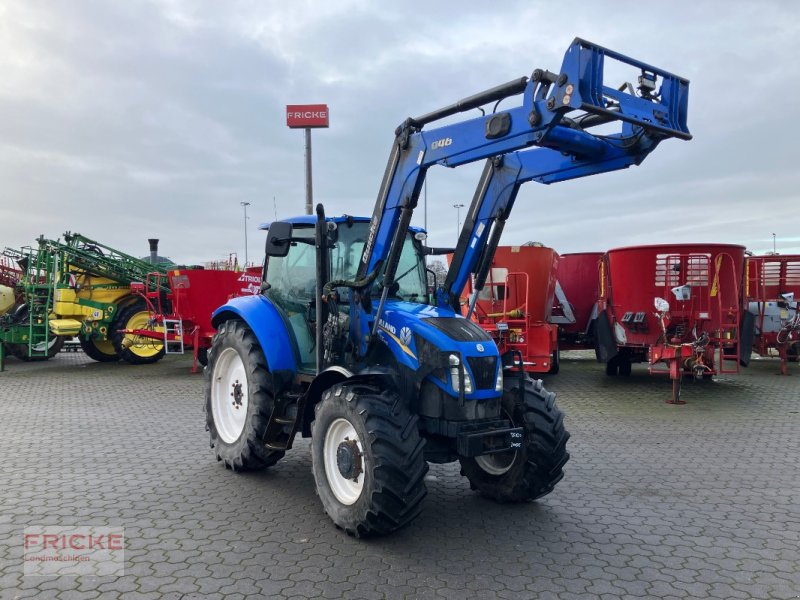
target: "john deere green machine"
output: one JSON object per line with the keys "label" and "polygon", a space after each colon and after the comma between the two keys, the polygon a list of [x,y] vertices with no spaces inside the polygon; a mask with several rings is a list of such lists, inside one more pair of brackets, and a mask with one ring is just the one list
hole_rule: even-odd
{"label": "john deere green machine", "polygon": [[[87,355],[100,362],[123,360],[136,364],[152,363],[164,356],[163,342],[118,333],[123,329],[145,329],[149,318],[147,308],[140,296],[132,294],[130,284],[135,281],[145,282],[148,273],[157,272],[164,274],[169,265],[139,259],[80,235],[66,232],[61,240],[50,240],[40,237],[37,246],[24,248],[19,251],[7,250],[3,253],[14,260],[19,268],[19,279],[15,287],[15,306],[0,317],[0,369],[6,352],[22,360],[45,360],[58,352],[65,338],[76,336]],[[166,285],[166,278],[162,278],[157,285]]]}

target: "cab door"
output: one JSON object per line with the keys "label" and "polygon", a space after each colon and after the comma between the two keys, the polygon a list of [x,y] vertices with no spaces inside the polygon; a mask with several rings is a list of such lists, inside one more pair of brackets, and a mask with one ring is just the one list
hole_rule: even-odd
{"label": "cab door", "polygon": [[267,258],[264,277],[271,287],[264,293],[283,313],[296,342],[298,365],[302,371],[316,372],[315,336],[313,327],[316,280],[316,252],[314,244],[314,227],[295,227],[291,237],[307,239],[313,243],[293,242],[285,257],[271,256]]}

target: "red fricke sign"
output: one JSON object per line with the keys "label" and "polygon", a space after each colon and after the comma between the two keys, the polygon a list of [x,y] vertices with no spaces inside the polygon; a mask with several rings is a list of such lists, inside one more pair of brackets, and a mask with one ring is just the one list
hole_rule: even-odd
{"label": "red fricke sign", "polygon": [[291,128],[325,128],[329,127],[329,113],[327,104],[311,104],[307,105],[286,105],[286,114],[287,126]]}

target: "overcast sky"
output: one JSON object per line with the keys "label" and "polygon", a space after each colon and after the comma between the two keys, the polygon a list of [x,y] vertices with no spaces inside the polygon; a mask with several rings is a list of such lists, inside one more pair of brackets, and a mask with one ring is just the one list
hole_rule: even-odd
{"label": "overcast sky", "polygon": [[[774,231],[780,252],[800,251],[800,217],[798,159],[800,88],[800,2],[533,2],[187,1],[0,0],[0,247],[30,244],[41,233],[53,238],[70,229],[139,256],[147,253],[146,237],[161,237],[161,253],[180,262],[201,262],[244,251],[242,200],[249,203],[250,258],[261,259],[263,238],[257,223],[302,213],[304,207],[303,134],[285,127],[286,103],[329,103],[331,129],[314,131],[314,192],[329,214],[370,214],[396,126],[403,120],[542,67],[556,71],[572,38],[580,36],[691,79],[688,122],[695,140],[664,142],[639,168],[548,186],[531,183],[522,188],[503,239],[508,244],[539,240],[563,253],[645,243],[706,241],[740,243],[757,252],[771,250]],[[428,180],[428,222],[432,245],[452,245],[456,236],[456,203],[469,204],[482,165],[431,169]],[[423,225],[422,201],[414,222]]]}

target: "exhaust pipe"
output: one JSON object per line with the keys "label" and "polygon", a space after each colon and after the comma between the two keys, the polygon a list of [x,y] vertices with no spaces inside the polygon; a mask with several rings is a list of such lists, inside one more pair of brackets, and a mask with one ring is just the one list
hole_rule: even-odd
{"label": "exhaust pipe", "polygon": [[159,239],[150,238],[148,239],[150,250],[150,260],[151,264],[157,264],[158,260],[158,249]]}

